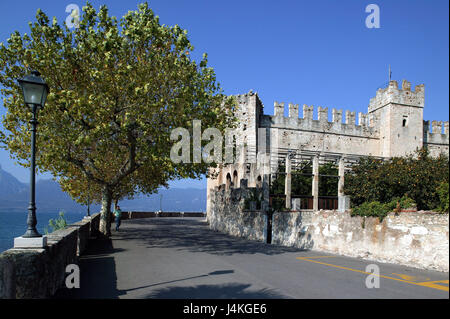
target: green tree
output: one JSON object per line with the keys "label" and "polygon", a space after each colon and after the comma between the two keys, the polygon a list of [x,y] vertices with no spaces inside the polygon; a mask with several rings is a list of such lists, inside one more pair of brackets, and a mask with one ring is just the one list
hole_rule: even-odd
{"label": "green tree", "polygon": [[214,127],[223,132],[226,127],[232,126],[233,100],[223,95],[212,68],[208,67],[206,53],[199,63],[190,58],[193,47],[188,40],[187,32],[177,25],[173,27],[159,24],[159,19],[146,3],[138,5],[138,10],[129,12],[119,19],[109,15],[105,5],[97,11],[88,3],[84,8],[79,27],[71,31],[65,26],[60,26],[55,18],[51,21],[42,11],[38,10],[35,23],[30,23],[31,34],[13,33],[6,44],[0,44],[0,82],[7,112],[2,122],[6,133],[1,133],[0,140],[21,165],[28,166],[30,154],[30,124],[31,113],[25,105],[16,80],[24,76],[34,69],[41,73],[51,89],[46,105],[39,115],[36,163],[39,171],[49,171],[64,185],[69,185],[74,193],[83,194],[83,189],[77,189],[74,181],[82,176],[100,188],[102,204],[100,230],[106,236],[110,235],[110,208],[114,192],[121,186],[130,189],[150,192],[169,179],[182,178],[200,178],[211,164],[201,163],[188,164],[183,163],[175,164],[170,160],[170,148],[173,143],[170,139],[171,130],[178,127],[192,129],[192,120],[202,120],[202,127]]}
{"label": "green tree", "polygon": [[441,197],[446,195],[439,196],[444,187],[440,190],[441,183],[448,183],[449,179],[449,160],[447,156],[441,155],[437,157],[431,157],[426,149],[423,149],[410,156],[404,157],[396,157],[383,161],[377,159],[369,158],[361,159],[359,163],[352,167],[352,171],[346,175],[344,189],[345,194],[349,195],[354,206],[358,206],[364,203],[377,201],[382,204],[388,203],[397,198],[401,198],[405,196],[413,200],[417,205],[417,209],[428,210],[436,209],[441,207]]}

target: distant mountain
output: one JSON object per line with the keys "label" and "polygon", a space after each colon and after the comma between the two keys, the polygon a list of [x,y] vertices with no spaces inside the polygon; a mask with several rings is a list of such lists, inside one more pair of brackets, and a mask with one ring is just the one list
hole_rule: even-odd
{"label": "distant mountain", "polygon": [[0,164],[0,196],[6,196],[22,192],[26,189],[26,184],[22,183],[9,173],[3,170]]}
{"label": "distant mountain", "polygon": [[[162,188],[155,194],[148,196],[141,195],[132,200],[124,200],[119,203],[123,211],[154,211],[159,210],[161,206],[163,211],[206,211],[206,189],[186,188],[176,188],[166,189]],[[36,182],[36,202],[37,210],[41,212],[57,212],[61,210],[68,212],[87,212],[87,207],[79,204],[72,200],[69,195],[62,191],[58,183],[52,180],[40,180]],[[22,183],[9,173],[0,168],[0,212],[26,212],[29,205],[30,195],[29,184]],[[90,205],[91,212],[99,211],[100,205]]]}

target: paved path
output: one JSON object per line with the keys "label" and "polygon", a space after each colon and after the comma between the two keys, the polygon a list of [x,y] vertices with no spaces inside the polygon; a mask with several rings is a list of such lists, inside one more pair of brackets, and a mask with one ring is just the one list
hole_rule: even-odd
{"label": "paved path", "polygon": [[203,218],[149,218],[123,221],[120,232],[113,231],[113,235],[109,241],[93,241],[90,247],[80,260],[81,289],[61,289],[55,297],[60,298],[206,298],[210,299],[221,298],[297,298],[449,298],[448,286],[449,274],[445,273],[421,270],[397,265],[377,263],[381,273],[380,288],[368,289],[365,284],[368,275],[364,272],[367,265],[373,262],[312,251],[304,251],[295,248],[275,246],[233,237],[210,230]]}

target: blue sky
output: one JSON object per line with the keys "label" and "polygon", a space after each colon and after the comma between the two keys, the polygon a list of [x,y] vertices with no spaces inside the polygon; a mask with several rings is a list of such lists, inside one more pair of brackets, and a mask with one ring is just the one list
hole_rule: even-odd
{"label": "blue sky", "polygon": [[[366,113],[370,97],[374,96],[377,89],[388,81],[388,64],[392,69],[392,78],[400,82],[405,78],[414,85],[425,83],[426,88],[424,116],[426,120],[449,120],[449,2],[437,0],[393,0],[385,1],[373,0],[263,1],[159,0],[149,2],[150,6],[160,18],[161,23],[171,25],[177,24],[186,29],[198,57],[204,52],[208,53],[210,65],[215,69],[218,80],[227,94],[245,93],[252,89],[258,93],[264,104],[266,114],[273,114],[273,101],[281,101],[327,107],[353,111]],[[66,6],[72,3],[82,7],[86,1],[71,0],[27,1],[0,1],[0,42],[5,42],[14,30],[24,33],[29,31],[28,21],[34,21],[36,9],[40,8],[51,17],[55,16],[62,24],[68,15],[65,11]],[[102,0],[90,2],[97,8],[103,3],[110,8],[110,14],[120,17],[129,10],[135,10],[139,1]],[[22,181],[29,181],[29,171],[14,164],[6,151],[0,149],[0,165]],[[380,7],[380,29],[368,29],[365,24],[366,16],[365,7],[373,2]],[[171,184],[178,187],[206,187],[206,181],[178,181]],[[6,111],[0,101],[0,116]]]}

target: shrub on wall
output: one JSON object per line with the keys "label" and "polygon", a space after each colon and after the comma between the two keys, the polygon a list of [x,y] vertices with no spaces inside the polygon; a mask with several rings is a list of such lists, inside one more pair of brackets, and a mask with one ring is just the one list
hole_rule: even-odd
{"label": "shrub on wall", "polygon": [[437,191],[439,196],[440,202],[438,209],[441,212],[449,212],[449,183],[447,182],[441,182],[441,183]]}
{"label": "shrub on wall", "polygon": [[[359,163],[353,167],[351,172],[346,175],[344,189],[345,194],[350,196],[353,207],[359,207],[365,203],[376,202],[383,204],[389,203],[393,201],[397,198],[401,198],[405,196],[413,200],[419,210],[432,210],[439,209],[445,196],[444,186],[440,189],[442,183],[448,183],[449,179],[449,160],[447,156],[441,155],[436,158],[431,157],[426,149],[423,149],[410,156],[406,157],[395,157],[386,161],[370,158],[362,158]],[[447,198],[447,211],[448,209],[448,196]]]}
{"label": "shrub on wall", "polygon": [[398,212],[402,209],[416,208],[416,203],[410,198],[406,196],[400,198],[394,198],[391,202],[387,203],[381,203],[378,201],[365,202],[358,206],[352,209],[351,216],[363,216],[378,217],[382,221],[386,217],[389,212]]}
{"label": "shrub on wall", "polygon": [[[53,232],[57,230],[63,229],[67,227],[67,221],[64,216],[64,212],[62,211],[60,212],[59,213],[59,217],[56,219],[55,220],[51,219],[49,221],[49,227],[51,228],[51,232]],[[48,228],[44,228],[44,230],[45,234],[49,234]]]}

